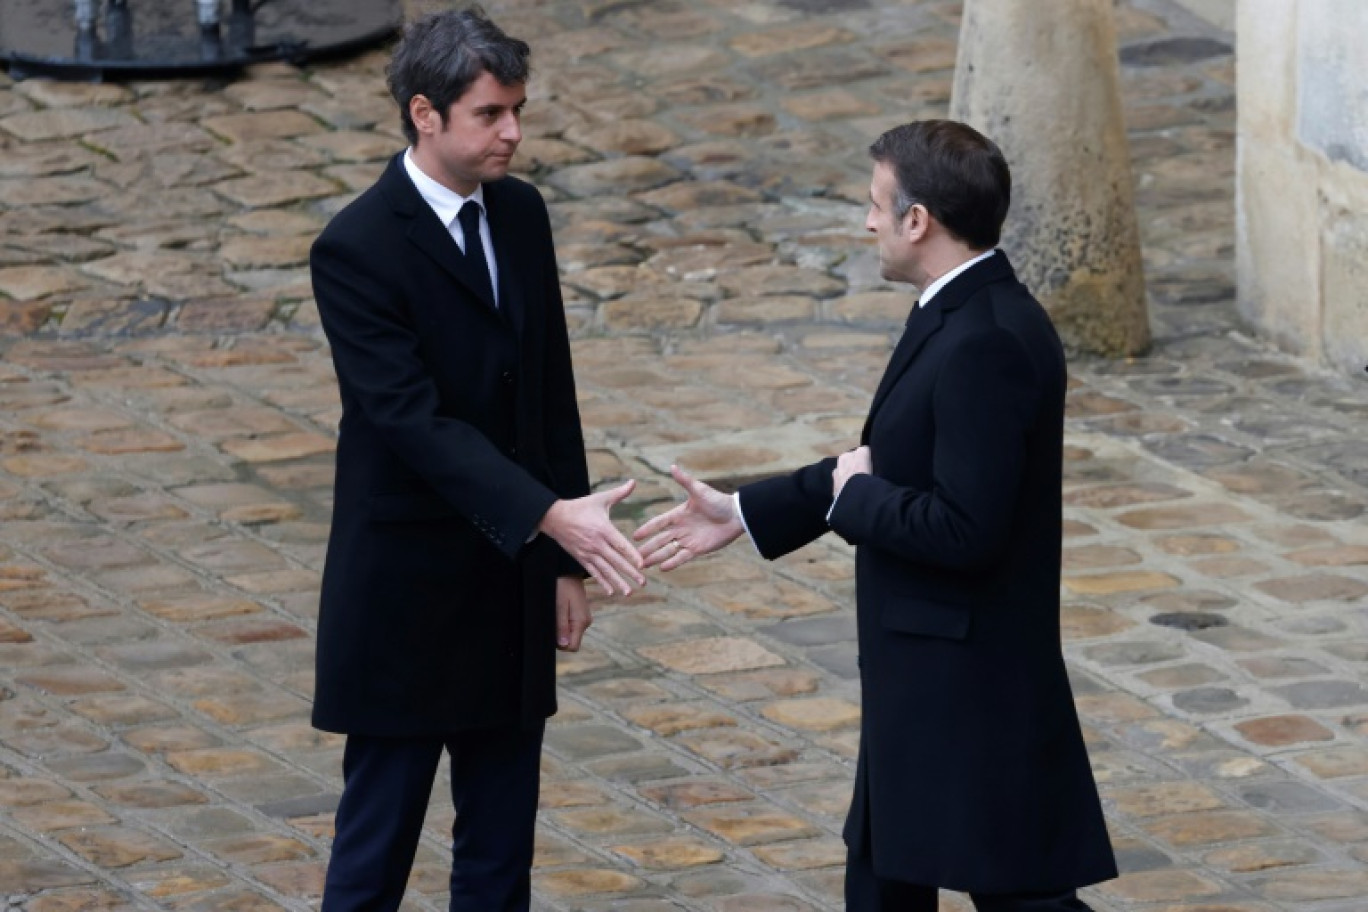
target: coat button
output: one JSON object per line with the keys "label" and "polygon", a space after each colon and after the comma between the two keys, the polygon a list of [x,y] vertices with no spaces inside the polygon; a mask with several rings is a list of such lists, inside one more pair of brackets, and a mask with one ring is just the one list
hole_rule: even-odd
{"label": "coat button", "polygon": [[518,449],[516,445],[514,445],[509,447],[509,455],[516,457],[518,453]]}
{"label": "coat button", "polygon": [[502,382],[506,385],[512,385],[514,381],[514,374],[510,371],[506,370],[501,375]]}

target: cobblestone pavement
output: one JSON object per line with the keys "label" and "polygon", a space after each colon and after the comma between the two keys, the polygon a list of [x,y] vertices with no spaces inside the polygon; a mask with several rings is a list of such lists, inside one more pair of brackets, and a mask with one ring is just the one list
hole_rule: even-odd
{"label": "cobblestone pavement", "polygon": [[[316,594],[325,541],[337,401],[303,266],[312,235],[401,145],[376,55],[304,69],[267,65],[230,84],[65,85],[39,81],[0,85],[0,313],[6,326],[0,387],[0,907],[35,911],[308,909],[317,905],[339,785],[340,741],[307,726]],[[1065,647],[1124,876],[1087,892],[1099,910],[1361,912],[1368,904],[1368,602],[1368,461],[1361,437],[1368,406],[1363,380],[1323,374],[1242,335],[1233,316],[1233,62],[1228,41],[1160,0],[1122,0],[1123,73],[1157,342],[1153,355],[1121,363],[1074,361],[1066,473]],[[537,70],[522,163],[553,202],[595,479],[643,481],[625,527],[672,499],[663,475],[671,460],[724,481],[792,465],[850,446],[910,298],[882,283],[862,226],[867,141],[890,124],[946,111],[959,8],[953,0],[502,0],[488,5],[511,32],[534,38]],[[626,603],[602,604],[586,650],[562,661],[563,709],[549,729],[535,890],[542,910],[793,912],[839,908],[840,825],[852,776],[858,717],[849,550],[826,540],[771,566],[743,546],[670,575]],[[437,789],[406,909],[443,909],[450,802]]]}

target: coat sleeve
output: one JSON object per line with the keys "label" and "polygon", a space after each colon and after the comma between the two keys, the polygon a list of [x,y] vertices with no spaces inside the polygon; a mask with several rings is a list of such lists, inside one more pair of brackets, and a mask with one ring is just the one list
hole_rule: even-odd
{"label": "coat sleeve", "polygon": [[374,255],[325,232],[311,250],[311,271],[315,296],[340,383],[364,417],[377,430],[394,453],[505,554],[512,558],[523,546],[557,495],[496,448],[480,431],[468,423],[439,415],[437,387],[420,357],[418,336],[391,284],[385,281]]}
{"label": "coat sleeve", "polygon": [[[955,570],[970,570],[993,564],[1007,546],[1026,466],[1027,437],[1035,423],[1041,387],[1028,358],[1015,336],[1002,329],[994,329],[968,338],[949,355],[935,381],[933,396],[934,427],[932,485],[924,490],[896,485],[878,476],[880,453],[873,450],[874,475],[859,475],[849,479],[830,517],[831,528],[852,544],[875,548],[909,561]],[[920,441],[908,441],[908,446],[926,445]]]}
{"label": "coat sleeve", "polygon": [[774,559],[804,546],[829,531],[826,518],[832,499],[832,474],[837,460],[828,458],[785,475],[742,486],[739,490],[741,510],[748,530],[760,553],[767,559]]}

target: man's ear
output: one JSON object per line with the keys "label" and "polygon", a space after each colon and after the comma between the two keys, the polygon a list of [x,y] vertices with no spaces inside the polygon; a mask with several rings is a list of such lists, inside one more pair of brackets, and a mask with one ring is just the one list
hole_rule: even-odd
{"label": "man's ear", "polygon": [[909,207],[902,220],[904,236],[911,242],[919,242],[925,237],[930,228],[930,213],[923,204],[917,203]]}
{"label": "man's ear", "polygon": [[440,132],[442,121],[440,114],[427,97],[421,94],[416,94],[409,101],[409,114],[419,135],[432,135]]}

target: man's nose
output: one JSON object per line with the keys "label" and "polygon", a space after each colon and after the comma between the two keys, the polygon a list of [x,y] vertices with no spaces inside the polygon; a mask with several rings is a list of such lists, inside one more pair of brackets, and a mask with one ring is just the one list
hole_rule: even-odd
{"label": "man's nose", "polygon": [[508,142],[520,142],[522,136],[521,125],[518,117],[514,114],[509,114],[504,120],[500,133],[500,137]]}

